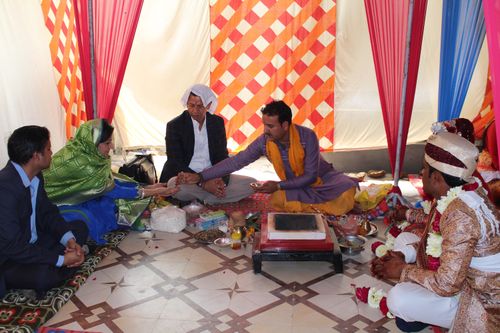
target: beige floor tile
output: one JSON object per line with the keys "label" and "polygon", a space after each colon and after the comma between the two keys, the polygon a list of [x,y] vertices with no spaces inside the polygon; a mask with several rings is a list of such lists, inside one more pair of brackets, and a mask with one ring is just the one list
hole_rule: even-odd
{"label": "beige floor tile", "polygon": [[257,324],[253,324],[250,326],[245,328],[248,332],[253,333],[291,333],[292,331],[292,326],[288,325],[282,325],[270,323],[255,323]]}
{"label": "beige floor tile", "polygon": [[354,289],[352,285],[353,283],[353,279],[342,274],[337,274],[326,279],[312,285],[308,287],[321,295],[329,295],[327,294],[336,295],[349,293],[353,293]]}
{"label": "beige floor tile", "polygon": [[158,298],[142,303],[119,312],[120,316],[125,317],[137,317],[153,319],[159,319],[168,301],[162,297],[158,297]]}
{"label": "beige floor tile", "polygon": [[340,332],[330,327],[306,326],[295,325],[290,328],[292,328],[291,332],[294,333],[335,333]]}
{"label": "beige floor tile", "polygon": [[235,286],[237,278],[237,274],[230,270],[226,269],[215,273],[194,281],[191,283],[200,289],[216,289],[214,290],[223,289],[233,289]]}
{"label": "beige floor tile", "polygon": [[203,289],[199,289],[189,293],[186,296],[201,307],[208,312],[212,314],[225,310],[229,307],[230,301],[230,296],[228,291],[212,290]]}
{"label": "beige floor tile", "polygon": [[160,319],[156,321],[152,331],[152,333],[181,333],[188,332],[197,328],[200,326],[197,322],[193,321],[169,320],[171,319]]}
{"label": "beige floor tile", "polygon": [[268,293],[262,292],[263,293],[255,292],[240,292],[238,293],[233,293],[230,302],[229,309],[241,316],[258,309],[267,305],[275,302],[280,299]]}
{"label": "beige floor tile", "polygon": [[181,277],[188,279],[192,278],[201,274],[203,274],[220,268],[220,265],[218,263],[210,262],[193,262],[189,261],[185,266],[181,274]]}
{"label": "beige floor tile", "polygon": [[54,323],[56,323],[64,321],[72,318],[70,314],[73,312],[78,311],[78,307],[70,300],[64,305],[62,309],[55,314],[46,324],[43,325],[47,326],[51,326]]}
{"label": "beige floor tile", "polygon": [[285,303],[276,306],[263,312],[251,317],[247,319],[250,323],[255,324],[263,324],[261,325],[270,324],[283,326],[287,326],[289,330],[292,322],[293,306],[287,303]]}
{"label": "beige floor tile", "polygon": [[135,317],[122,317],[115,320],[114,321],[117,327],[119,327],[123,332],[130,333],[148,333],[153,332],[154,328],[158,321],[158,319],[147,318]]}
{"label": "beige floor tile", "polygon": [[159,261],[155,261],[150,264],[152,265],[170,278],[176,278],[182,276],[182,274],[186,267],[189,262],[190,261],[186,260],[182,262],[178,262],[166,261],[163,260]]}
{"label": "beige floor tile", "polygon": [[240,290],[250,291],[267,292],[271,291],[280,287],[278,284],[261,274],[254,274],[253,271],[247,271],[237,276],[236,281],[238,285]]}
{"label": "beige floor tile", "polygon": [[167,319],[185,321],[196,321],[204,318],[203,315],[198,312],[189,305],[180,299],[176,298],[167,301],[165,305],[162,309],[160,316],[161,319]]}

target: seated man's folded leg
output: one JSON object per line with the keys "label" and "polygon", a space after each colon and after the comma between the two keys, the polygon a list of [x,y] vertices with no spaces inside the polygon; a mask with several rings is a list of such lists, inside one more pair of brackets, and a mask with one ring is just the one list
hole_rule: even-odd
{"label": "seated man's folded leg", "polygon": [[[203,201],[206,195],[206,191],[197,185],[187,184],[183,184],[178,186],[180,190],[171,197],[183,201],[192,201],[198,199]],[[167,184],[168,188],[176,186],[176,177],[172,177]]]}
{"label": "seated man's folded leg", "polygon": [[4,266],[4,280],[6,289],[33,289],[38,292],[45,292],[50,289],[60,285],[74,274],[78,269],[77,267],[73,268],[61,267],[61,268],[54,266],[43,264],[27,264],[9,263]]}
{"label": "seated man's folded leg", "polygon": [[401,331],[406,332],[418,332],[429,326],[429,324],[427,324],[420,322],[408,322],[398,317],[395,318],[396,325]]}
{"label": "seated man's folded leg", "polygon": [[301,191],[300,189],[284,190],[277,191],[272,194],[271,202],[272,208],[279,211],[300,212],[307,212],[314,213],[320,211],[328,215],[342,215],[353,209],[355,203],[354,196],[357,188],[353,187],[342,193],[334,199],[329,201],[317,203],[311,203],[288,200],[288,198],[300,197],[300,195],[296,195],[297,191]]}
{"label": "seated man's folded leg", "polygon": [[215,198],[215,203],[221,203],[236,202],[241,200],[255,193],[249,184],[257,181],[254,178],[242,175],[231,174],[229,182],[225,190],[225,194],[226,194],[224,198]]}
{"label": "seated man's folded leg", "polygon": [[450,328],[453,322],[457,310],[459,298],[458,296],[448,297],[442,297],[417,284],[408,282],[396,284],[389,292],[387,298],[387,303],[390,313],[406,322],[418,322],[435,325],[446,328]]}

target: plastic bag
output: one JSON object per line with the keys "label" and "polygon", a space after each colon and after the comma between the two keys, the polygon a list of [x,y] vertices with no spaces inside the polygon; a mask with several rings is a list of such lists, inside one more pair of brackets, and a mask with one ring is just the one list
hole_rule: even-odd
{"label": "plastic bag", "polygon": [[183,210],[175,206],[168,206],[163,208],[155,210],[151,213],[151,218],[150,223],[153,230],[169,232],[174,233],[178,233],[182,231],[186,226],[186,212]]}
{"label": "plastic bag", "polygon": [[392,184],[371,184],[366,188],[355,195],[355,201],[359,203],[361,210],[366,211],[375,208],[387,195],[392,188]]}

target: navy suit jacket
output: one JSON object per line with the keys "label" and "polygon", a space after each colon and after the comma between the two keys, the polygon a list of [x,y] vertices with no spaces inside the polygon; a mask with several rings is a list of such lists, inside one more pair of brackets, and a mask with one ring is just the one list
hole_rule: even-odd
{"label": "navy suit jacket", "polygon": [[[162,182],[166,182],[172,177],[176,176],[180,171],[195,173],[189,166],[191,160],[194,152],[194,146],[195,140],[192,119],[187,110],[183,113],[167,123],[165,142],[166,146],[167,160],[163,168],[160,180]],[[206,124],[210,158],[212,166],[228,157],[227,142],[225,129],[223,119],[219,116],[206,112]],[[229,176],[223,178],[227,185]]]}
{"label": "navy suit jacket", "polygon": [[[31,236],[30,218],[32,211],[30,190],[24,186],[20,176],[10,160],[0,172],[0,266],[7,260],[25,264],[41,264],[56,265],[60,253],[56,250],[48,249],[38,245],[29,243]],[[40,179],[37,195],[36,214],[36,223],[38,240],[43,234],[47,234],[58,240],[70,229],[71,224],[64,221],[55,205],[50,202],[45,191],[42,173],[38,175]]]}

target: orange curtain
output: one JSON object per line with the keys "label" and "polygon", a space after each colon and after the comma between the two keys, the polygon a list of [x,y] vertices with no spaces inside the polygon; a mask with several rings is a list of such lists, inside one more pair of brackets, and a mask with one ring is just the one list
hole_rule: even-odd
{"label": "orange curtain", "polygon": [[216,113],[225,119],[229,150],[234,152],[243,149],[258,136],[262,133],[260,108],[272,99],[283,99],[292,109],[295,123],[312,128],[318,136],[322,150],[333,150],[334,122],[333,111],[334,101],[335,23],[335,1],[329,0],[276,1],[240,0],[221,0],[212,2],[210,8],[211,30],[211,69],[210,80],[212,88],[219,95],[219,105]]}
{"label": "orange curtain", "polygon": [[42,0],[41,5],[46,26],[52,35],[51,41],[49,46],[56,79],[60,102],[65,111],[65,122],[66,136],[69,140],[73,135],[80,124],[86,121],[86,116],[78,48],[78,45],[75,33],[75,12],[70,0]]}

